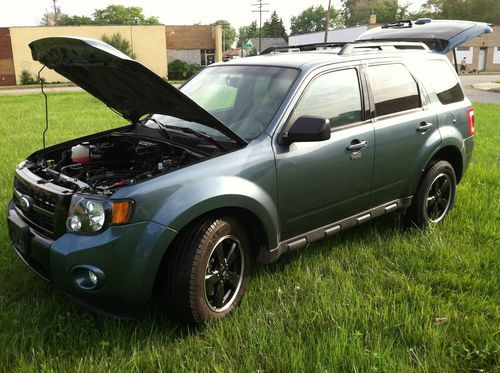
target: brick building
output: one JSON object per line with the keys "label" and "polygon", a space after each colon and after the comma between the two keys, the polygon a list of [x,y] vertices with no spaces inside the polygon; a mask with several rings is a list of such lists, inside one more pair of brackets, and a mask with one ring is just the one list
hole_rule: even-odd
{"label": "brick building", "polygon": [[[500,72],[500,26],[493,26],[493,33],[484,34],[466,42],[457,48],[456,52],[458,64],[460,64],[463,58],[466,57],[468,71],[477,71]],[[449,53],[448,56],[453,63],[453,53]]]}
{"label": "brick building", "polygon": [[217,62],[222,60],[222,27],[210,25],[194,25],[190,26],[184,25],[165,25],[168,64],[175,60],[180,60],[192,64],[206,66],[212,63]]}
{"label": "brick building", "polygon": [[14,66],[12,48],[9,28],[0,28],[0,85],[16,85],[16,75]]}

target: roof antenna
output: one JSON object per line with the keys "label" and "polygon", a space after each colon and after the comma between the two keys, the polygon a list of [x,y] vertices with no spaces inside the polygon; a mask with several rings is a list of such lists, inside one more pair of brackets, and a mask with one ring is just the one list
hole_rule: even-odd
{"label": "roof antenna", "polygon": [[45,92],[44,89],[44,81],[40,74],[41,74],[42,70],[47,66],[43,64],[43,66],[39,71],[37,75],[40,83],[41,91],[45,98],[45,121],[46,125],[42,135],[43,139],[43,149],[45,149],[46,145],[46,133],[48,129],[49,125],[48,118],[48,97]]}

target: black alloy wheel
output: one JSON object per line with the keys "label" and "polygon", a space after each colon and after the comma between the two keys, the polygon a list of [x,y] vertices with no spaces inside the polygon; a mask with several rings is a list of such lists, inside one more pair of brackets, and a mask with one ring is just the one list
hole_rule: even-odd
{"label": "black alloy wheel", "polygon": [[441,223],[452,208],[454,204],[456,192],[456,178],[453,166],[448,161],[440,160],[431,163],[423,174],[412,200],[412,202],[405,215],[405,226],[422,228],[431,225],[435,225]]}

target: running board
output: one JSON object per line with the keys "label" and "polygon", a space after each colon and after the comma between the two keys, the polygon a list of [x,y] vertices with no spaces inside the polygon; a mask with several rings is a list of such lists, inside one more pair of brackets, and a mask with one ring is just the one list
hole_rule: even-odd
{"label": "running board", "polygon": [[392,201],[363,212],[300,235],[286,240],[279,243],[277,247],[271,250],[261,249],[256,260],[261,263],[272,263],[279,259],[280,256],[287,252],[295,251],[295,250],[306,247],[313,242],[332,236],[344,230],[361,224],[369,221],[375,218],[395,211],[401,209],[409,208],[413,197],[408,197]]}

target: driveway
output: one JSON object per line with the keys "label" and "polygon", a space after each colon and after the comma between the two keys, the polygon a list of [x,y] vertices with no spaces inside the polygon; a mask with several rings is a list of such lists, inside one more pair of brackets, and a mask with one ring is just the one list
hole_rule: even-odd
{"label": "driveway", "polygon": [[480,90],[472,87],[473,84],[484,83],[489,83],[493,81],[500,81],[500,75],[488,75],[470,74],[465,75],[460,75],[460,79],[464,88],[466,96],[473,102],[484,103],[490,103],[500,105],[500,93]]}

